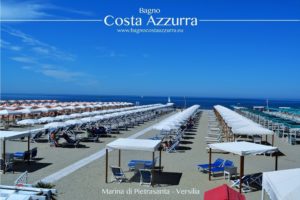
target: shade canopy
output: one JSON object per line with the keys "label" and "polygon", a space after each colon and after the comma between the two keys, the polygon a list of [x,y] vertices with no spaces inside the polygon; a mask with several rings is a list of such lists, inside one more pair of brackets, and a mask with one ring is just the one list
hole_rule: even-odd
{"label": "shade canopy", "polygon": [[30,132],[26,131],[21,131],[23,132],[17,131],[0,131],[0,139],[3,140],[7,140],[21,138],[21,137],[30,136],[31,134]]}
{"label": "shade canopy", "polygon": [[274,135],[274,132],[247,118],[241,115],[236,112],[225,107],[220,105],[216,105],[215,107],[214,105],[215,110],[219,113],[223,120],[226,122],[227,126],[231,127],[231,130],[233,134],[244,135]]}
{"label": "shade canopy", "polygon": [[179,112],[163,120],[159,123],[153,126],[153,129],[159,130],[163,130],[168,131],[173,129],[177,129],[189,119],[192,115],[196,113],[200,106],[198,105],[194,105],[181,112]]}
{"label": "shade canopy", "polygon": [[282,171],[264,172],[263,175],[263,181],[262,185],[263,189],[267,192],[271,200],[290,200],[299,199],[300,183],[300,168],[295,168],[297,169],[281,170]]}
{"label": "shade canopy", "polygon": [[106,145],[108,149],[109,148],[111,149],[130,150],[148,151],[153,152],[157,150],[157,149],[160,145],[161,141],[159,140],[140,139],[134,139],[120,138]]}
{"label": "shade canopy", "polygon": [[204,200],[245,200],[245,196],[243,195],[231,188],[226,184],[220,186],[207,191],[204,194]]}
{"label": "shade canopy", "polygon": [[255,155],[265,153],[269,153],[274,152],[279,150],[277,149],[279,148],[270,146],[258,144],[242,141],[244,142],[234,142],[218,143],[208,144],[209,148],[213,149],[220,150],[227,152],[233,153],[241,156],[250,155]]}

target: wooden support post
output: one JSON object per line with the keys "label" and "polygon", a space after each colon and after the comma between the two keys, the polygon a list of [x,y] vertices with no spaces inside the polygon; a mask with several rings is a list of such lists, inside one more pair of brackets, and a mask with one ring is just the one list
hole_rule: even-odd
{"label": "wooden support post", "polygon": [[30,150],[30,134],[28,137],[27,146],[27,150],[29,155],[28,156],[28,160],[27,161],[29,165],[30,163],[30,159],[31,155]]}
{"label": "wooden support post", "polygon": [[159,168],[161,171],[161,161],[162,153],[162,149],[160,149],[159,156]]}
{"label": "wooden support post", "polygon": [[155,167],[154,160],[155,162],[155,152],[152,152],[152,162],[153,164],[152,169],[156,168]]}
{"label": "wooden support post", "polygon": [[244,175],[244,156],[240,156],[240,178],[239,191],[241,194],[242,190],[242,178]]}
{"label": "wooden support post", "polygon": [[105,170],[105,183],[108,183],[108,149],[106,149],[106,157],[105,166],[106,164],[105,168],[106,172]]}
{"label": "wooden support post", "polygon": [[279,170],[278,169],[278,155],[276,151],[275,160],[275,171]]}
{"label": "wooden support post", "polygon": [[211,181],[211,156],[212,150],[213,149],[209,148],[209,181]]}
{"label": "wooden support post", "polygon": [[274,133],[272,136],[272,146],[274,146]]}
{"label": "wooden support post", "polygon": [[119,149],[119,155],[118,164],[120,168],[121,166],[121,149]]}
{"label": "wooden support post", "polygon": [[[3,140],[3,147],[2,152],[3,150],[2,155],[3,163],[7,162],[6,161],[6,155],[5,157],[6,151],[6,142],[7,141]],[[6,171],[5,166],[4,164],[3,168],[4,166],[3,170],[3,174],[5,174]]]}

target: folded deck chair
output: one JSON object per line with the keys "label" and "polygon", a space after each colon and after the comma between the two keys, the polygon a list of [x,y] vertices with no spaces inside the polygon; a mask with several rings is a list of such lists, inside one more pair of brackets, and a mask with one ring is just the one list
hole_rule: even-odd
{"label": "folded deck chair", "polygon": [[169,153],[176,152],[176,148],[178,145],[180,141],[178,139],[176,142],[171,145],[171,147],[168,147],[166,151],[168,152],[166,153]]}
{"label": "folded deck chair", "polygon": [[[222,165],[219,167],[212,167],[211,170],[212,175],[216,174],[214,173],[219,173],[224,172],[225,167],[234,167],[234,165],[232,161],[228,160],[226,160],[223,165]],[[209,168],[208,168],[206,169],[205,170],[205,171],[209,171]]]}
{"label": "folded deck chair", "polygon": [[[242,191],[245,192],[249,192],[260,189],[262,186],[262,173],[256,173],[254,174],[246,175],[242,177]],[[230,186],[233,187],[239,188],[240,183],[240,179],[238,179],[231,182],[234,183]]]}
{"label": "folded deck chair", "polygon": [[215,138],[213,137],[206,137],[205,139],[207,144],[212,143],[218,143],[222,142],[222,139],[223,141],[221,134],[220,136]]}
{"label": "folded deck chair", "polygon": [[139,170],[140,174],[140,185],[144,185],[151,186],[152,184],[152,175],[151,170],[147,169],[141,169]]}
{"label": "folded deck chair", "polygon": [[36,147],[30,150],[30,158],[32,159],[36,158],[37,154],[37,147]]}
{"label": "folded deck chair", "polygon": [[[215,163],[211,163],[211,167],[221,167],[224,162],[224,160],[220,158],[217,159],[213,162]],[[209,168],[209,164],[201,164],[197,165],[199,171],[202,171]]]}
{"label": "folded deck chair", "polygon": [[111,182],[117,181],[119,183],[128,181],[128,180],[125,175],[122,169],[122,168],[115,166],[110,166],[112,173]]}
{"label": "folded deck chair", "polygon": [[70,138],[67,134],[63,134],[63,136],[62,136],[65,140],[66,142],[63,143],[62,146],[65,147],[71,146],[77,148],[79,146],[80,140],[74,140]]}

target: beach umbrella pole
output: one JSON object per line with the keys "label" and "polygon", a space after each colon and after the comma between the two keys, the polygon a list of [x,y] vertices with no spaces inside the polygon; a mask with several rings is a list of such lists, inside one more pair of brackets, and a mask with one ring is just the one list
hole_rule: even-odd
{"label": "beach umbrella pole", "polygon": [[155,167],[154,164],[155,156],[155,152],[152,152],[152,164],[153,162],[152,169],[156,168]]}
{"label": "beach umbrella pole", "polygon": [[[5,158],[6,160],[5,156],[6,152],[6,142],[4,138],[3,143],[3,147],[2,152],[3,150],[2,157],[4,163],[6,162]],[[4,164],[3,172],[4,175],[6,170],[5,167],[5,166]]]}
{"label": "beach umbrella pole", "polygon": [[209,148],[209,181],[211,181],[211,152],[212,152],[211,148]]}
{"label": "beach umbrella pole", "polygon": [[244,175],[244,156],[240,156],[240,175],[239,190],[240,194],[242,191],[242,178]]}
{"label": "beach umbrella pole", "polygon": [[275,171],[279,170],[278,169],[278,154],[276,152],[275,157]]}
{"label": "beach umbrella pole", "polygon": [[121,166],[121,149],[119,149],[119,157],[118,162],[120,168]]}
{"label": "beach umbrella pole", "polygon": [[[30,139],[30,135],[28,135],[27,148],[28,153],[30,154]],[[28,156],[28,160],[27,161],[29,165],[30,163],[30,155]]]}
{"label": "beach umbrella pole", "polygon": [[106,164],[105,171],[106,169],[105,174],[105,183],[108,183],[108,149],[106,149],[106,159],[105,166]]}
{"label": "beach umbrella pole", "polygon": [[159,168],[161,171],[161,161],[162,153],[162,149],[160,149],[159,156]]}

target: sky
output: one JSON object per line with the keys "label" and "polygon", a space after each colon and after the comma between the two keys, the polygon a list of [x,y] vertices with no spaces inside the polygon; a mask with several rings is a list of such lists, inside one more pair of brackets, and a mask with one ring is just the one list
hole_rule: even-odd
{"label": "sky", "polygon": [[75,0],[71,1],[65,0],[1,0],[1,93],[81,94],[114,95],[187,96],[208,97],[253,98],[263,98],[300,99],[300,58],[299,54],[300,46],[300,21],[288,22],[199,22],[197,27],[183,27],[184,33],[118,33],[116,27],[107,27],[100,21],[38,22],[8,22],[4,20],[15,19],[21,20],[102,19],[108,15],[123,17],[148,17],[138,13],[139,8],[153,8],[160,9],[160,13],[154,16],[175,17],[196,17],[200,19],[300,19],[300,0],[249,0],[245,1],[235,0],[154,0],[150,1],[142,0]]}

